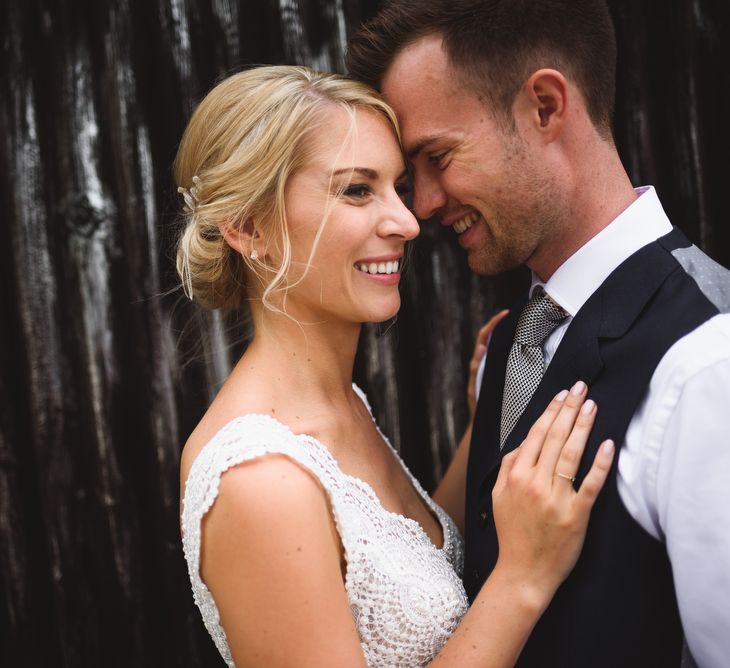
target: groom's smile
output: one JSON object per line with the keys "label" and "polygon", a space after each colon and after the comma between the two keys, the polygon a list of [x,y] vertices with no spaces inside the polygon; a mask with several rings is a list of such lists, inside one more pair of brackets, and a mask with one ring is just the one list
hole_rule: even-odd
{"label": "groom's smile", "polygon": [[449,213],[445,213],[441,215],[441,225],[452,228],[457,237],[459,243],[467,252],[472,247],[477,248],[482,247],[489,241],[484,238],[486,231],[480,229],[486,227],[486,222],[478,210],[471,208],[466,211],[461,210],[453,214]]}
{"label": "groom's smile", "polygon": [[538,248],[550,255],[551,238],[562,215],[560,172],[551,161],[556,154],[547,150],[534,128],[537,117],[530,106],[518,99],[508,119],[495,114],[485,96],[453,70],[438,35],[429,35],[409,44],[396,54],[381,80],[381,92],[399,117],[404,150],[413,168],[413,212],[421,220],[437,217],[443,225],[452,226],[460,244],[467,252],[469,266],[476,273],[490,275],[531,263]]}
{"label": "groom's smile", "polygon": [[445,222],[442,224],[451,225],[458,236],[460,235],[470,228],[480,219],[480,214],[475,211],[471,211],[451,222]]}

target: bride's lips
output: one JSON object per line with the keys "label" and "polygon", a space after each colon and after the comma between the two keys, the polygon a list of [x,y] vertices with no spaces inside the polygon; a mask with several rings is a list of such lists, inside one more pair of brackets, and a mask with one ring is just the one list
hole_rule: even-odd
{"label": "bride's lips", "polygon": [[359,259],[354,263],[354,269],[364,278],[382,285],[394,285],[398,283],[400,279],[400,270],[402,263],[402,253],[395,253],[374,257],[370,257]]}

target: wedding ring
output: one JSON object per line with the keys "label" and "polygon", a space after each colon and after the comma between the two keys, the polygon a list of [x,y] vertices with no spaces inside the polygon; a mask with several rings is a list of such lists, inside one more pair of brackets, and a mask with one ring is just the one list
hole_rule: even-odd
{"label": "wedding ring", "polygon": [[574,483],[576,479],[575,476],[570,476],[566,474],[558,472],[557,473],[556,471],[555,476],[563,478],[570,481],[572,483]]}

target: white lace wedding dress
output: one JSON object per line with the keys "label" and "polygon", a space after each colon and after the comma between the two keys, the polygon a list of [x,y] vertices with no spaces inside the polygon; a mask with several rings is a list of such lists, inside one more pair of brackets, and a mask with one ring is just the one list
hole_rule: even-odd
{"label": "white lace wedding dress", "polygon": [[[416,521],[388,511],[382,506],[371,486],[362,480],[345,474],[324,445],[312,437],[293,434],[288,427],[267,415],[248,414],[231,421],[201,450],[191,467],[185,486],[182,517],[183,545],[195,601],[201,612],[204,624],[229,667],[234,665],[213,597],[201,578],[199,568],[202,518],[215,502],[222,474],[235,465],[269,453],[284,454],[314,474],[327,492],[346,558],[345,587],[368,666],[413,668],[429,663],[452,634],[467,609],[467,600],[460,578],[463,565],[463,542],[451,518],[430,498],[393,450],[413,484],[440,522],[444,540],[442,549],[438,549]],[[367,401],[359,389],[354,387],[367,406]]]}

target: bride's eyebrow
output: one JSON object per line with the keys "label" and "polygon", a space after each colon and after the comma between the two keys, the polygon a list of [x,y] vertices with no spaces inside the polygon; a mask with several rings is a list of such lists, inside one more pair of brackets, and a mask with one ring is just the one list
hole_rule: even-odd
{"label": "bride's eyebrow", "polygon": [[[343,174],[359,174],[371,180],[377,180],[379,176],[378,172],[370,168],[360,167],[348,167],[335,170],[332,174],[336,176]],[[408,177],[408,171],[406,167],[395,179],[396,182]]]}
{"label": "bride's eyebrow", "polygon": [[370,168],[360,167],[346,167],[334,171],[332,176],[337,176],[343,174],[352,174],[356,173],[366,177],[372,180],[377,180],[378,176],[378,172]]}

